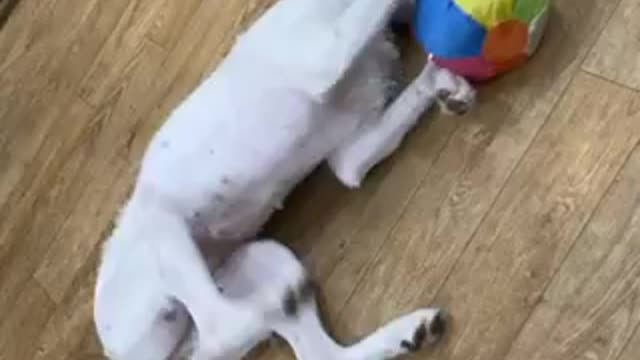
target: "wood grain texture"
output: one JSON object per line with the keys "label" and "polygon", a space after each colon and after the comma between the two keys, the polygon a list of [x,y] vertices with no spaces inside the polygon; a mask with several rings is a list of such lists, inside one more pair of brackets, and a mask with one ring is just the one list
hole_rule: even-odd
{"label": "wood grain texture", "polygon": [[[34,280],[25,280],[22,285],[17,296],[18,300],[12,307],[10,311],[3,311],[3,321],[0,327],[0,359],[6,360],[15,359],[30,359],[35,354],[36,349],[33,345],[32,339],[38,336],[50,315],[55,308],[55,305],[47,295],[45,290]],[[9,309],[7,306],[1,309]]]}
{"label": "wood grain texture", "polygon": [[84,359],[91,354],[100,354],[102,351],[89,351],[83,347],[85,339],[89,334],[94,339],[94,326],[92,321],[93,313],[93,304],[92,300],[94,291],[96,271],[100,252],[100,247],[94,247],[92,252],[84,258],[84,265],[75,271],[76,275],[69,287],[70,291],[66,291],[63,298],[58,301],[55,310],[51,312],[50,316],[37,337],[31,338],[37,351],[33,357],[34,360],[63,359]]}
{"label": "wood grain texture", "polygon": [[[560,267],[514,344],[506,360],[527,359],[536,360],[587,359],[612,360],[617,359],[631,339],[640,322],[640,148],[636,148],[628,162],[577,241],[567,258]],[[620,101],[632,104],[640,99],[629,100],[628,95],[621,94]]]}
{"label": "wood grain texture", "polygon": [[[344,292],[331,298],[337,305],[349,299],[336,326],[340,335],[352,338],[413,307],[431,302],[495,202],[514,169],[572,79],[586,53],[616,6],[610,1],[590,1],[585,8],[576,9],[574,1],[556,1],[548,34],[537,56],[523,69],[482,89],[480,103],[474,112],[464,119],[440,155],[437,162],[426,176],[408,206],[384,243],[380,244],[366,243],[366,247],[354,247],[350,252],[370,254],[367,263],[342,262],[326,286],[331,287],[336,283],[353,281],[352,270],[357,267],[357,279],[363,281],[354,292]],[[379,306],[380,299],[385,299],[383,305]],[[421,284],[414,287],[410,283]]]}
{"label": "wood grain texture", "polygon": [[[344,190],[324,166],[300,186],[267,229],[300,253],[319,283],[329,325],[340,339],[350,341],[403,312],[436,302],[451,308],[455,321],[449,342],[417,358],[496,360],[544,359],[635,360],[639,351],[638,275],[639,237],[640,98],[629,86],[638,89],[637,38],[638,0],[556,0],[548,34],[539,53],[522,69],[481,88],[479,106],[464,119],[427,115],[395,156],[374,170],[360,191]],[[116,211],[129,192],[146,143],[168,113],[224,57],[237,35],[275,0],[220,1],[178,0],[43,1],[21,0],[0,32],[0,305],[0,360],[102,360],[92,321],[92,295],[101,242],[107,234]],[[272,342],[255,351],[254,359],[293,359],[283,343]],[[412,73],[420,67],[425,57],[414,43],[403,48]]]}
{"label": "wood grain texture", "polygon": [[628,343],[626,348],[622,355],[617,360],[634,360],[638,358],[638,354],[640,354],[640,328],[636,329],[635,335]]}
{"label": "wood grain texture", "polygon": [[[514,335],[527,319],[529,313],[540,298],[547,284],[565,258],[573,243],[640,137],[640,102],[635,93],[585,75],[579,75],[521,162],[458,262],[437,298],[439,302],[446,303],[456,315],[456,325],[451,346],[446,349],[444,359],[460,359],[472,357],[476,359],[491,359],[504,356]],[[470,307],[473,302],[478,309]]]}
{"label": "wood grain texture", "polygon": [[640,0],[623,0],[608,25],[591,52],[584,65],[584,69],[598,75],[636,89],[640,90],[640,21]]}
{"label": "wood grain texture", "polygon": [[[119,91],[111,96],[99,109],[92,114],[82,126],[87,132],[82,136],[87,146],[77,148],[67,156],[67,161],[75,162],[74,155],[83,156],[87,159],[82,166],[83,178],[86,183],[85,188],[75,187],[78,197],[74,207],[68,214],[61,229],[52,241],[40,263],[35,276],[49,292],[54,300],[59,301],[64,295],[76,272],[84,263],[87,256],[104,237],[116,210],[125,199],[132,177],[137,169],[136,162],[130,161],[142,156],[141,147],[136,151],[131,147],[136,136],[142,135],[146,140],[151,134],[138,134],[138,123],[142,114],[148,114],[156,98],[149,92],[166,52],[151,42],[145,42],[136,61],[139,66],[120,76]],[[90,215],[92,222],[85,221]]]}

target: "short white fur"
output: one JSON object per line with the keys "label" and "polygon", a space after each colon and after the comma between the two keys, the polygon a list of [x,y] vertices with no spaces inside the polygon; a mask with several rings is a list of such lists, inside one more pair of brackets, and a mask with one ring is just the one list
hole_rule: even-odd
{"label": "short white fur", "polygon": [[275,331],[289,342],[299,359],[381,360],[416,351],[417,342],[436,340],[433,325],[442,315],[439,309],[425,308],[390,322],[356,345],[339,346],[321,327],[313,298],[306,294],[306,270],[290,251],[273,241],[253,241],[273,212],[279,208],[292,188],[324,160],[347,187],[358,187],[369,170],[393,152],[429,106],[437,99],[447,108],[461,114],[472,104],[475,94],[466,81],[428,61],[421,73],[388,105],[398,53],[385,32],[399,5],[408,5],[410,0],[280,0],[241,36],[225,60],[175,110],[153,138],[144,157],[134,191],[121,213],[114,231],[106,241],[95,293],[95,323],[106,353],[112,360],[152,360],[177,359],[181,340],[192,326],[197,340],[189,357],[197,360],[238,359]]}

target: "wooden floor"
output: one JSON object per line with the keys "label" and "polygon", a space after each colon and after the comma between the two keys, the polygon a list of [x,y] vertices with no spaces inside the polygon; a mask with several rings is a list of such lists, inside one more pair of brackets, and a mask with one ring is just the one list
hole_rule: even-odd
{"label": "wooden floor", "polygon": [[[304,258],[321,285],[329,326],[340,339],[348,342],[402,313],[421,305],[440,304],[449,308],[456,320],[448,342],[415,358],[446,360],[636,360],[640,353],[640,41],[640,0],[556,0],[548,35],[538,55],[526,67],[482,88],[479,106],[465,118],[427,117],[395,157],[376,170],[360,191],[344,191],[325,169],[319,170],[295,193],[284,212],[276,218],[271,228]],[[113,216],[129,191],[138,161],[149,138],[168,112],[226,52],[238,32],[269,4],[263,0],[20,0],[0,33],[0,360],[101,359],[93,332],[91,302],[99,244],[109,230]],[[291,359],[285,347],[277,342],[259,351],[260,359]],[[0,9],[8,8],[14,0],[0,0]],[[409,51],[414,60],[421,57],[416,49]]]}

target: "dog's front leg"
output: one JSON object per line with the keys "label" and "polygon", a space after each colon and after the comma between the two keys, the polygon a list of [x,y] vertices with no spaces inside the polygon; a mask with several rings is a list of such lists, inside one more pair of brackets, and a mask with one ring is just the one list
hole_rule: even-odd
{"label": "dog's front leg", "polygon": [[384,112],[381,119],[364,126],[354,134],[354,137],[331,154],[329,158],[329,164],[336,175],[344,184],[350,187],[358,187],[370,169],[387,157],[398,148],[405,135],[414,127],[420,117],[435,100],[439,101],[445,111],[459,114],[463,114],[469,109],[475,98],[475,90],[462,78],[457,76],[429,61],[419,75]]}

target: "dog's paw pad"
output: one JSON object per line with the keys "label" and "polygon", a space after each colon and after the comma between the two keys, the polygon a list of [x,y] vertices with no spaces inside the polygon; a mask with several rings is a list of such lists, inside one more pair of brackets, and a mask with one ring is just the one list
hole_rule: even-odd
{"label": "dog's paw pad", "polygon": [[470,104],[464,101],[460,100],[452,99],[448,99],[444,104],[446,111],[453,114],[458,115],[463,115],[467,113],[470,107]]}

